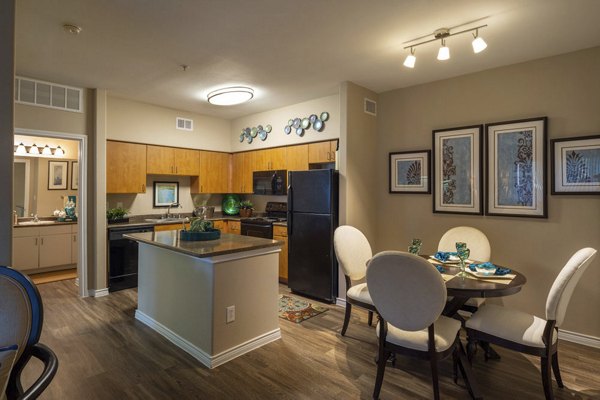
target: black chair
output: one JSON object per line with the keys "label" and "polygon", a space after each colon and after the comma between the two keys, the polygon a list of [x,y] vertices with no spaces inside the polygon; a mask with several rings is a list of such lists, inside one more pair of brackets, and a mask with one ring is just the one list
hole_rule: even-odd
{"label": "black chair", "polygon": [[[0,350],[8,350],[0,353],[0,360],[5,360],[0,367],[0,391],[4,388],[7,378],[6,395],[8,400],[18,399],[23,400],[35,399],[46,389],[56,374],[58,367],[58,360],[53,351],[43,344],[38,344],[43,324],[43,307],[41,298],[37,288],[27,276],[14,269],[0,266]],[[42,373],[30,387],[25,390],[21,383],[21,373],[32,357],[39,359],[44,365]]]}

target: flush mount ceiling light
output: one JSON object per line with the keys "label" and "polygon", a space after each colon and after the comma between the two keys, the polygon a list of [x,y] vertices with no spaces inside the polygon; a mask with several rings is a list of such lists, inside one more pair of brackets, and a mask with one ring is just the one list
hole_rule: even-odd
{"label": "flush mount ceiling light", "polygon": [[82,29],[81,27],[73,24],[65,23],[64,25],[63,23],[63,28],[65,31],[66,32],[70,34],[77,35],[80,33],[81,33]]}
{"label": "flush mount ceiling light", "polygon": [[[419,46],[438,41],[439,40],[442,42],[438,52],[437,59],[443,61],[450,59],[450,50],[446,43],[446,39],[450,37],[470,32],[473,32],[474,40],[472,41],[472,45],[474,53],[481,53],[487,46],[486,42],[479,35],[479,30],[487,27],[487,24],[455,32],[451,32],[451,29],[447,28],[440,28],[433,32],[433,38],[428,40],[423,41],[416,43],[411,43],[423,38],[423,37],[406,42],[411,44],[407,45],[404,49],[410,49],[410,53],[406,58],[403,65],[408,68],[414,68],[416,61],[415,52],[415,48]],[[425,35],[426,37],[430,35]]]}
{"label": "flush mount ceiling light", "polygon": [[254,90],[248,87],[240,86],[234,86],[232,87],[223,88],[210,92],[207,96],[208,102],[215,105],[226,106],[235,105],[243,103],[248,101],[252,99],[254,94]]}

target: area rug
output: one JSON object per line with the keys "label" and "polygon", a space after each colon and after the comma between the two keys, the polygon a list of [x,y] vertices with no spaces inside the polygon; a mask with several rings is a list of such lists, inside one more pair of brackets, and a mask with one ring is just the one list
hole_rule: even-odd
{"label": "area rug", "polygon": [[279,317],[296,323],[300,323],[308,319],[329,310],[326,307],[318,306],[301,299],[295,297],[279,294]]}

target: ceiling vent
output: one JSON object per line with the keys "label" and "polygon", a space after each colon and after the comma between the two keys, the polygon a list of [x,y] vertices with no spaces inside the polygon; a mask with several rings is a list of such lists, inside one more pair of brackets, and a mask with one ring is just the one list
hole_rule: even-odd
{"label": "ceiling vent", "polygon": [[22,77],[16,77],[15,82],[15,102],[25,104],[68,111],[78,112],[82,112],[83,106],[83,89]]}
{"label": "ceiling vent", "polygon": [[366,98],[364,98],[364,112],[371,115],[376,116],[377,114],[377,103],[374,101],[370,99]]}
{"label": "ceiling vent", "polygon": [[176,129],[181,130],[189,131],[193,131],[193,120],[179,117],[177,117],[176,120]]}

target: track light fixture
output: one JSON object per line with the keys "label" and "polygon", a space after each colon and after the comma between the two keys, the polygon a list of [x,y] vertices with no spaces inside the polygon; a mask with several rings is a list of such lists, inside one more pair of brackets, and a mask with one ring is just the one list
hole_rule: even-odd
{"label": "track light fixture", "polygon": [[[448,37],[454,36],[470,32],[474,32],[473,34],[474,40],[472,41],[472,45],[474,53],[479,53],[486,49],[487,44],[479,34],[480,29],[487,27],[487,25],[483,25],[456,32],[451,32],[449,28],[440,28],[433,32],[434,38],[424,41],[408,45],[403,49],[410,49],[410,53],[406,58],[403,64],[405,67],[414,68],[416,61],[415,52],[415,48],[419,46],[440,40],[441,42],[441,46],[438,51],[437,59],[441,61],[449,60],[450,56],[450,48],[445,44]],[[417,39],[405,43],[410,43],[419,39]]]}

